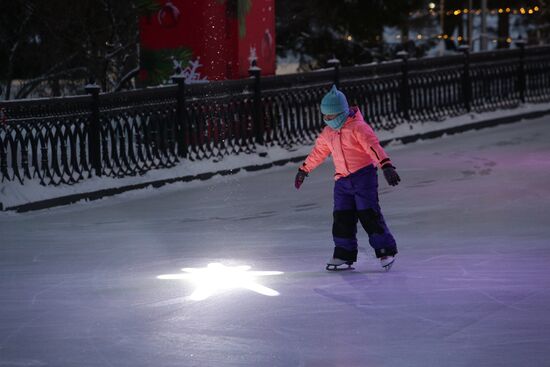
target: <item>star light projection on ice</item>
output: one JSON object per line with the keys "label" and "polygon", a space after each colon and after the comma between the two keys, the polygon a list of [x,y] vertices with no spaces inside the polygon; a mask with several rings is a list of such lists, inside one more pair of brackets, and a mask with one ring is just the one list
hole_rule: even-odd
{"label": "star light projection on ice", "polygon": [[261,276],[278,275],[284,274],[279,271],[248,271],[252,268],[248,265],[234,266],[226,266],[220,263],[210,263],[207,267],[201,268],[185,268],[181,269],[185,274],[170,274],[160,275],[156,278],[167,280],[177,280],[181,279],[191,281],[196,287],[189,299],[196,301],[204,300],[215,294],[226,290],[242,288],[267,296],[278,296],[279,292],[258,283],[256,278]]}

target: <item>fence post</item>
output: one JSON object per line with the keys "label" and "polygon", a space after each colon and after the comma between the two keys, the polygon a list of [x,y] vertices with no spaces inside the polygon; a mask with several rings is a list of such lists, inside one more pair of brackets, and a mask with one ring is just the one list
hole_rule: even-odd
{"label": "fence post", "polygon": [[176,98],[177,102],[176,109],[176,119],[175,123],[176,129],[177,153],[178,157],[185,158],[187,157],[186,134],[185,107],[185,77],[182,75],[173,75],[171,78],[173,82],[177,84],[177,94]]}
{"label": "fence post", "polygon": [[334,68],[334,84],[338,90],[339,89],[339,76],[340,62],[334,55],[333,58],[328,60],[327,62],[329,66]]}
{"label": "fence post", "polygon": [[264,145],[264,137],[263,139],[264,132],[261,97],[261,88],[260,84],[261,78],[261,68],[258,67],[255,59],[252,61],[248,71],[250,76],[254,78],[253,91],[254,91],[253,108],[253,115],[254,131],[256,140],[256,144]]}
{"label": "fence post", "polygon": [[408,52],[404,51],[399,51],[397,54],[398,57],[402,59],[402,69],[401,92],[401,101],[400,105],[403,118],[408,121],[410,120],[410,99],[411,101],[410,90],[408,72]]}
{"label": "fence post", "polygon": [[85,86],[85,92],[91,95],[90,112],[91,112],[88,127],[88,159],[92,168],[95,172],[96,176],[100,177],[102,175],[101,154],[100,126],[99,103],[99,93],[101,88],[91,79],[91,82]]}
{"label": "fence post", "polygon": [[525,49],[526,41],[520,37],[516,42],[516,44],[520,50],[520,60],[518,74],[518,86],[520,99],[521,103],[525,103],[526,85],[525,62]]}
{"label": "fence post", "polygon": [[468,112],[471,112],[472,92],[472,86],[470,72],[470,47],[467,45],[461,45],[458,49],[464,53],[464,60],[462,80],[463,88],[463,98],[465,107]]}
{"label": "fence post", "polygon": [[[7,172],[7,158],[5,150],[5,139],[0,146],[0,175],[1,179],[0,182],[3,182],[6,178],[9,182],[10,179]],[[7,123],[7,116],[5,111],[3,107],[0,107],[0,128],[4,127]],[[0,87],[0,101],[3,91],[1,85]],[[3,205],[0,201],[0,211],[3,211]]]}

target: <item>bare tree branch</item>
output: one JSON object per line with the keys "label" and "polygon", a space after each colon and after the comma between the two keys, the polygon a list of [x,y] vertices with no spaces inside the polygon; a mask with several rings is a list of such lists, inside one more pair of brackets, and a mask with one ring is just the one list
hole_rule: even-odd
{"label": "bare tree branch", "polygon": [[127,82],[138,75],[140,70],[140,69],[139,65],[134,68],[135,69],[130,70],[127,74],[122,77],[117,84],[114,89],[115,92],[120,91]]}
{"label": "bare tree branch", "polygon": [[58,72],[40,76],[31,80],[27,81],[23,87],[19,90],[15,98],[18,99],[22,98],[26,98],[39,84],[44,81],[56,79],[60,77],[66,76],[70,76],[76,74],[77,72],[81,72],[85,73],[87,70],[87,68],[81,66],[73,68],[62,70]]}
{"label": "bare tree branch", "polygon": [[78,54],[74,53],[60,62],[59,62],[51,67],[46,72],[39,76],[30,80],[27,80],[23,86],[18,92],[15,97],[16,99],[23,98],[27,97],[42,81],[55,79],[57,77],[66,75],[65,71],[69,72],[69,74],[76,70],[82,69],[82,67],[77,67],[72,69],[64,70],[59,70],[64,68],[72,62],[72,61]]}

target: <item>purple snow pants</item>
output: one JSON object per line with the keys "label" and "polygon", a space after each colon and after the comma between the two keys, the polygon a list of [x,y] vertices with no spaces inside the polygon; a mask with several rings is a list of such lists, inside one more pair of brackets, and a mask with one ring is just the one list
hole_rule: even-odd
{"label": "purple snow pants", "polygon": [[333,236],[335,245],[334,257],[353,262],[357,260],[358,247],[356,235],[357,231],[358,220],[368,235],[370,245],[375,251],[377,257],[390,256],[397,254],[396,243],[385,222],[380,209],[378,198],[378,185],[377,170],[372,164],[350,175],[337,180],[334,187]]}

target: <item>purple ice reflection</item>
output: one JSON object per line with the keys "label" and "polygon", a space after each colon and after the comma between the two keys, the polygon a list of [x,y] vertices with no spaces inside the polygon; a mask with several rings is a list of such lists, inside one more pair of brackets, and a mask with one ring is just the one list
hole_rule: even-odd
{"label": "purple ice reflection", "polygon": [[[174,184],[160,189],[127,194],[100,201],[24,214],[0,213],[0,366],[466,366],[550,366],[550,117],[536,119],[387,149],[403,180],[395,189],[380,181],[380,201],[385,216],[401,251],[390,273],[382,272],[364,233],[359,232],[360,251],[356,271],[328,273],[323,266],[331,254],[332,167],[329,161],[309,176],[299,192],[292,187],[297,165],[215,178],[198,185]],[[278,272],[276,276],[257,277],[254,283],[278,293],[265,296],[239,275],[222,284],[210,277],[201,292],[216,290],[200,301],[191,297],[198,285],[185,279],[158,279],[160,275],[185,273],[181,269],[202,269],[209,265],[251,272]]]}

